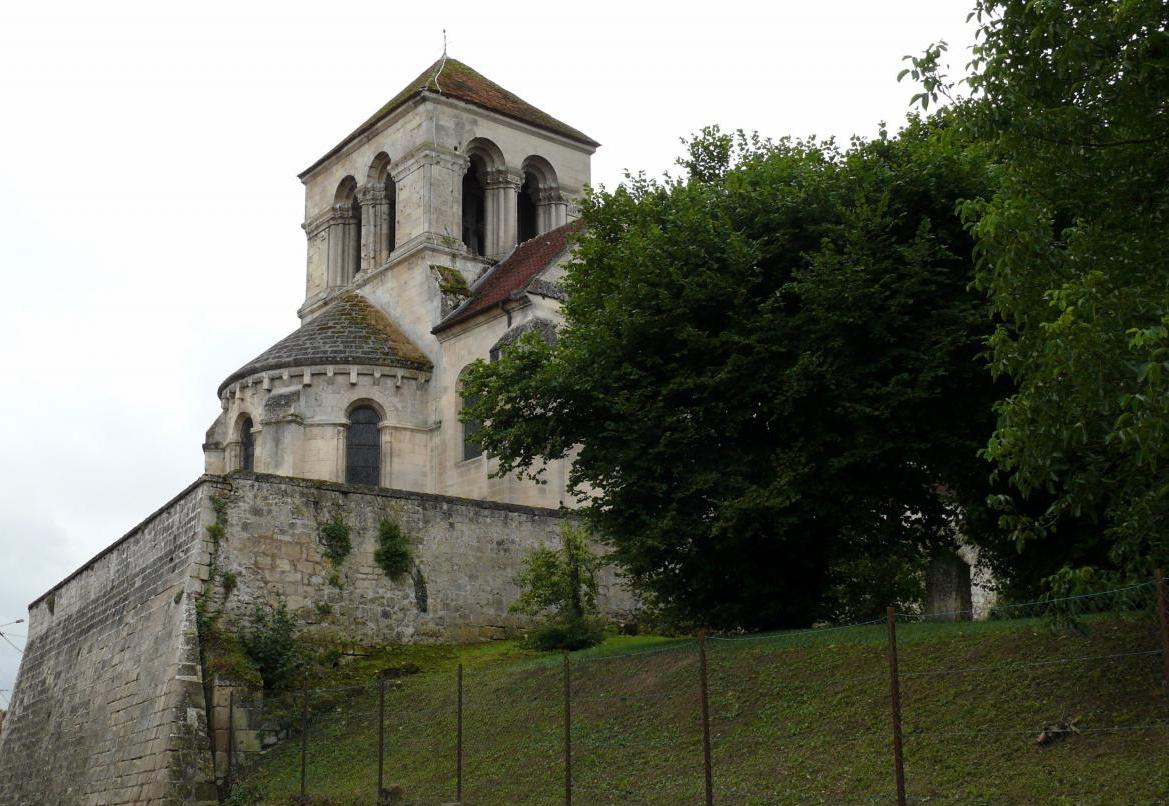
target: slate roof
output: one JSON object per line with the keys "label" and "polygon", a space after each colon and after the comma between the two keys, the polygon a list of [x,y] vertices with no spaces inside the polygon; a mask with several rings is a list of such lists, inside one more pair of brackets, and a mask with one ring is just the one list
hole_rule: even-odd
{"label": "slate roof", "polygon": [[302,178],[342,149],[349,142],[369,129],[380,120],[419,94],[429,92],[458,100],[561,135],[575,141],[594,148],[600,144],[580,131],[556,119],[491,81],[470,67],[452,58],[444,57],[432,64],[341,142],[299,175]]}
{"label": "slate roof", "polygon": [[356,292],[349,292],[337,298],[320,314],[228,376],[219,389],[219,394],[233,382],[257,373],[288,368],[332,364],[356,364],[430,370],[432,365],[422,352],[400,331],[384,313]]}
{"label": "slate roof", "polygon": [[507,257],[489,270],[487,274],[472,286],[472,296],[432,329],[432,333],[437,333],[522,293],[541,271],[547,267],[567,249],[570,235],[580,230],[584,221],[578,220],[561,226],[518,245]]}

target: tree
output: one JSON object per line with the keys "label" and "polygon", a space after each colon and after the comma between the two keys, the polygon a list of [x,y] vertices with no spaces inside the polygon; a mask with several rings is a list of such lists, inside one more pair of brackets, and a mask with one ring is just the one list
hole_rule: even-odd
{"label": "tree", "polygon": [[540,548],[527,557],[515,581],[522,593],[510,606],[510,611],[544,618],[531,636],[531,642],[539,648],[576,650],[600,643],[605,635],[602,626],[595,618],[597,611],[598,574],[601,562],[588,546],[588,534],[582,527],[573,525],[566,520],[562,526],[560,550]]}
{"label": "tree", "polygon": [[708,129],[690,143],[683,165],[689,176],[657,181],[634,175],[614,191],[593,193],[583,202],[585,229],[566,275],[565,324],[554,347],[529,334],[492,365],[481,361],[470,373],[462,394],[477,401],[462,416],[482,420],[481,442],[499,461],[499,473],[539,474],[542,460],[573,455],[572,484],[587,494],[585,511],[640,594],[679,620],[719,627],[763,628],[805,623],[827,615],[826,591],[860,560],[905,541],[922,550],[948,540],[966,502],[985,498],[987,469],[975,455],[990,434],[994,387],[976,359],[989,328],[989,307],[972,288],[972,244],[955,211],[958,202],[986,191],[986,167],[976,150],[940,134],[950,123],[940,117],[843,149],[813,140],[770,142]]}
{"label": "tree", "polygon": [[[1169,7],[1161,0],[979,0],[975,11],[981,28],[968,81],[975,94],[968,118],[971,135],[985,141],[1001,167],[994,194],[965,208],[979,251],[979,285],[989,293],[1000,319],[990,342],[993,371],[1018,387],[997,406],[997,426],[986,452],[1027,500],[995,498],[1012,538],[996,552],[1009,570],[1012,552],[1022,561],[1029,546],[1042,545],[1051,574],[1061,565],[1093,564],[1142,577],[1169,558],[1169,254],[1165,247],[1169,205]],[[935,48],[914,63],[927,77],[927,91],[948,86],[937,77]]]}

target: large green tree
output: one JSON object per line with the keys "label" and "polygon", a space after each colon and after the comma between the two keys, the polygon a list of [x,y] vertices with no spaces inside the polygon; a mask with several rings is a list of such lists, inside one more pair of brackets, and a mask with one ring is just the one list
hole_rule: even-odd
{"label": "large green tree", "polygon": [[[981,0],[975,11],[981,29],[968,80],[973,90],[971,132],[987,144],[1001,168],[994,195],[965,209],[978,245],[980,285],[988,291],[1001,321],[991,340],[993,370],[1018,387],[998,405],[997,428],[986,452],[1028,499],[1021,505],[1005,497],[998,502],[1013,533],[1011,544],[997,547],[1009,573],[1012,552],[1023,561],[1031,545],[1043,546],[1045,567],[1091,563],[1142,576],[1155,564],[1169,563],[1169,185],[1169,6],[1162,0]],[[926,97],[945,88],[935,50],[915,62],[926,81]],[[1092,539],[1085,540],[1084,524],[1092,525]]]}
{"label": "large green tree", "polygon": [[775,627],[853,613],[829,592],[862,588],[881,576],[894,596],[899,575],[885,566],[919,558],[929,546],[950,540],[954,518],[987,495],[987,467],[975,456],[991,432],[992,381],[976,358],[991,327],[984,297],[972,289],[972,243],[956,212],[957,203],[987,191],[986,165],[975,150],[939,134],[944,118],[842,149],[815,141],[770,143],[709,130],[689,144],[685,177],[658,181],[632,176],[616,190],[589,195],[583,207],[586,226],[567,271],[566,323],[553,347],[530,334],[492,363],[478,363],[465,384],[466,416],[485,422],[478,438],[500,462],[499,472],[539,473],[541,460],[573,456],[572,482],[590,494],[587,510],[618,562],[645,597],[680,618],[721,627]]}

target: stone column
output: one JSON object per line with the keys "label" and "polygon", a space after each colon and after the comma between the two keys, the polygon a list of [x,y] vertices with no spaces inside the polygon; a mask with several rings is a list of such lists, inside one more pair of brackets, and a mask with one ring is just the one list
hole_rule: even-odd
{"label": "stone column", "polygon": [[567,204],[562,197],[558,189],[545,189],[538,192],[536,205],[537,213],[537,232],[543,234],[567,223]]}
{"label": "stone column", "polygon": [[518,195],[523,178],[504,170],[489,171],[485,178],[486,204],[486,240],[485,257],[496,260],[502,259],[516,245],[517,233],[517,215]]}
{"label": "stone column", "polygon": [[361,207],[361,252],[360,271],[372,270],[383,264],[388,259],[387,238],[388,233],[386,209],[387,205],[387,198],[383,187],[375,186],[364,187],[358,197]]}
{"label": "stone column", "polygon": [[380,451],[379,460],[379,485],[383,487],[394,487],[393,469],[392,465],[393,455],[392,425],[387,421],[383,420],[378,424],[379,432]]}

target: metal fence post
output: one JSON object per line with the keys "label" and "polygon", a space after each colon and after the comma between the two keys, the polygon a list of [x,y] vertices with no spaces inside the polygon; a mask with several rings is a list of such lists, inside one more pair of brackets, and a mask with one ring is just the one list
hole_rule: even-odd
{"label": "metal fence post", "polygon": [[463,797],[463,666],[460,662],[457,668],[457,733],[456,762],[457,766],[456,787],[456,803],[462,803]]}
{"label": "metal fence post", "polygon": [[1160,630],[1162,661],[1163,685],[1167,693],[1169,693],[1169,594],[1167,594],[1164,573],[1158,568],[1155,572],[1157,595],[1157,606]]}
{"label": "metal fence post", "polygon": [[893,732],[893,742],[898,806],[906,806],[906,794],[902,742],[902,732],[897,654],[895,616],[894,607],[887,607],[888,642],[887,655],[890,677],[891,709]]}
{"label": "metal fence post", "polygon": [[229,690],[229,704],[227,734],[227,764],[226,781],[227,789],[230,793],[234,778],[234,761],[234,690]]}
{"label": "metal fence post", "polygon": [[701,711],[702,719],[704,765],[705,787],[705,801],[708,806],[713,806],[714,801],[713,794],[712,759],[711,751],[710,730],[707,661],[706,656],[705,629],[700,629],[698,635],[698,641],[700,676]]}
{"label": "metal fence post", "polygon": [[302,683],[301,753],[300,766],[300,797],[305,799],[306,793],[307,741],[308,719],[308,702],[309,692],[307,678],[306,676]]}
{"label": "metal fence post", "polygon": [[565,763],[565,806],[571,806],[572,800],[572,767],[571,744],[571,700],[569,655],[566,649],[563,653],[564,714],[564,741]]}
{"label": "metal fence post", "polygon": [[379,673],[379,714],[378,737],[378,761],[377,794],[376,803],[381,803],[384,786],[384,732],[385,702],[385,690],[386,676],[384,670]]}

